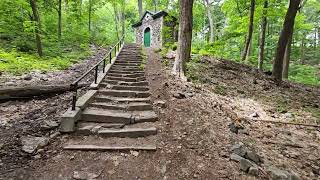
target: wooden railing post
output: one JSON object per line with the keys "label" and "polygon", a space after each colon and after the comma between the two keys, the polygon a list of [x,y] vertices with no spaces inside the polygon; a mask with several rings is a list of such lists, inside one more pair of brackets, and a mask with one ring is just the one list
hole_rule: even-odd
{"label": "wooden railing post", "polygon": [[95,79],[94,80],[95,84],[97,84],[98,70],[98,64],[95,68]]}

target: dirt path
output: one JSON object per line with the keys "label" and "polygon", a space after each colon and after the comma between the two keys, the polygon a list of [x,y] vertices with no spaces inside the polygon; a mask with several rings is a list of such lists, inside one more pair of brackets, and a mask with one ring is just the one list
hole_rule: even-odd
{"label": "dirt path", "polygon": [[[206,80],[200,83],[183,83],[171,76],[170,67],[166,67],[157,53],[149,49],[146,73],[151,89],[152,99],[155,103],[154,108],[159,115],[159,121],[154,124],[159,130],[156,140],[159,148],[156,152],[133,151],[129,152],[78,152],[61,150],[61,144],[68,141],[68,135],[60,136],[49,145],[41,154],[41,158],[31,161],[27,168],[15,169],[12,174],[17,178],[19,173],[22,179],[42,179],[46,180],[61,179],[73,179],[73,177],[86,176],[97,177],[96,179],[241,179],[267,179],[266,171],[269,167],[273,166],[283,170],[297,174],[303,179],[318,179],[320,167],[320,133],[319,129],[256,122],[252,119],[241,123],[246,129],[237,134],[230,131],[229,124],[234,122],[233,115],[244,118],[255,112],[264,118],[281,117],[286,121],[285,113],[270,111],[273,107],[272,98],[284,90],[289,91],[284,94],[291,97],[304,96],[303,101],[294,101],[295,106],[288,109],[291,113],[296,114],[300,110],[295,107],[304,102],[311,102],[312,106],[319,101],[318,90],[310,90],[308,95],[303,94],[305,88],[290,86],[290,91],[286,87],[278,88],[264,77],[253,76],[250,69],[240,67],[236,64],[220,61],[216,63],[203,64],[206,69],[197,69],[200,74],[196,75]],[[231,153],[230,148],[240,142],[258,154],[264,162],[259,165],[262,170],[257,178],[240,170],[239,163],[230,160]],[[299,116],[308,118],[308,112],[303,111]],[[267,89],[272,89],[272,95],[269,99],[266,94],[270,93]],[[159,101],[165,102],[164,107],[158,107]],[[253,79],[261,85],[254,87]],[[16,150],[11,158],[22,152]],[[256,99],[257,95],[263,95],[264,99]],[[55,109],[62,114],[63,109]],[[311,116],[313,122],[315,117]]]}

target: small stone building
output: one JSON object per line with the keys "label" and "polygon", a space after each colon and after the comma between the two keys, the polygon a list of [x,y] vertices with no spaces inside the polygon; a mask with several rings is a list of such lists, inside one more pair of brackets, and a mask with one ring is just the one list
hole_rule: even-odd
{"label": "small stone building", "polygon": [[178,33],[178,28],[177,19],[174,17],[169,15],[164,11],[160,11],[156,13],[150,12],[151,11],[146,11],[142,17],[139,22],[136,23],[131,27],[135,28],[136,36],[136,43],[140,44],[146,47],[159,48],[163,46],[167,46],[177,41]]}

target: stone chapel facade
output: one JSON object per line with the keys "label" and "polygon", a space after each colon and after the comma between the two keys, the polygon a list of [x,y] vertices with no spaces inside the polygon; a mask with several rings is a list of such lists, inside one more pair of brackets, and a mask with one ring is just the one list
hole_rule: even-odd
{"label": "stone chapel facade", "polygon": [[156,48],[160,48],[168,43],[172,43],[177,41],[177,33],[178,31],[177,20],[174,16],[170,16],[164,11],[162,11],[155,13],[148,11],[147,10],[138,23],[137,23],[131,26],[135,28],[136,36],[136,43],[146,47]]}

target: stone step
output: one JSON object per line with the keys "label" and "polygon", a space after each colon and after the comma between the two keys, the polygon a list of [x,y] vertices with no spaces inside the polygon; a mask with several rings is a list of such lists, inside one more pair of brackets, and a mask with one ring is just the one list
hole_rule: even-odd
{"label": "stone step", "polygon": [[128,124],[146,122],[153,122],[158,120],[158,117],[155,112],[151,111],[136,111],[128,112],[112,110],[100,110],[88,108],[87,109],[83,111],[81,120],[79,121],[90,122],[94,122],[113,123],[117,123]]}
{"label": "stone step", "polygon": [[119,66],[134,67],[140,67],[141,63],[120,63],[116,62],[115,61],[114,66]]}
{"label": "stone step", "polygon": [[157,134],[157,129],[151,125],[145,125],[141,127],[136,127],[129,125],[125,126],[124,124],[101,123],[80,123],[77,128],[76,133],[82,135],[93,135],[95,134],[104,137],[129,137],[133,138],[140,137],[144,137]]}
{"label": "stone step", "polygon": [[66,150],[80,150],[87,151],[89,150],[94,151],[101,150],[99,151],[120,150],[124,151],[127,150],[154,150],[158,149],[156,147],[157,138],[156,136],[134,137],[136,138],[124,137],[109,137],[107,138],[99,136],[94,135],[91,135],[87,136],[74,136],[67,141],[62,147]]}
{"label": "stone step", "polygon": [[141,71],[143,70],[139,67],[134,67],[120,66],[114,65],[110,68],[113,70],[128,71]]}
{"label": "stone step", "polygon": [[149,87],[147,86],[129,86],[119,85],[115,85],[111,87],[111,89],[116,90],[124,90],[139,91],[149,91]]}
{"label": "stone step", "polygon": [[139,70],[141,71],[128,71],[114,70],[111,69],[107,72],[112,73],[117,74],[115,73],[122,74],[137,74],[144,73],[144,71]]}
{"label": "stone step", "polygon": [[138,91],[122,90],[98,90],[98,94],[101,95],[117,97],[123,97],[140,98],[146,98],[150,96],[151,94],[147,91]]}
{"label": "stone step", "polygon": [[100,136],[109,137],[129,137],[133,138],[138,137],[143,137],[152,135],[156,135],[157,133],[157,129],[154,127],[151,127],[147,128],[131,128],[115,129],[111,129],[103,128],[96,133]]}
{"label": "stone step", "polygon": [[153,110],[152,105],[148,103],[140,102],[134,102],[126,104],[121,103],[123,104],[108,102],[94,102],[89,104],[89,107],[91,107],[103,109],[116,110],[133,111],[140,111]]}
{"label": "stone step", "polygon": [[129,74],[114,73],[109,73],[106,75],[116,77],[123,77],[134,78],[143,77],[146,75],[143,73]]}
{"label": "stone step", "polygon": [[150,103],[150,98],[129,98],[117,97],[105,96],[101,95],[97,95],[96,97],[95,95],[94,101],[97,102],[115,102],[124,103],[137,102],[141,102]]}
{"label": "stone step", "polygon": [[113,80],[103,80],[101,84],[100,82],[100,86],[103,87],[107,87],[108,84],[116,85],[131,86],[147,86],[149,85],[147,81],[133,82],[128,82]]}
{"label": "stone step", "polygon": [[105,78],[109,80],[123,81],[126,82],[139,82],[144,81],[147,79],[144,77],[131,78],[127,77],[116,77],[107,75]]}
{"label": "stone step", "polygon": [[126,63],[131,64],[129,63],[137,64],[141,64],[142,62],[142,61],[128,60],[116,60],[115,63],[121,63],[128,64]]}

